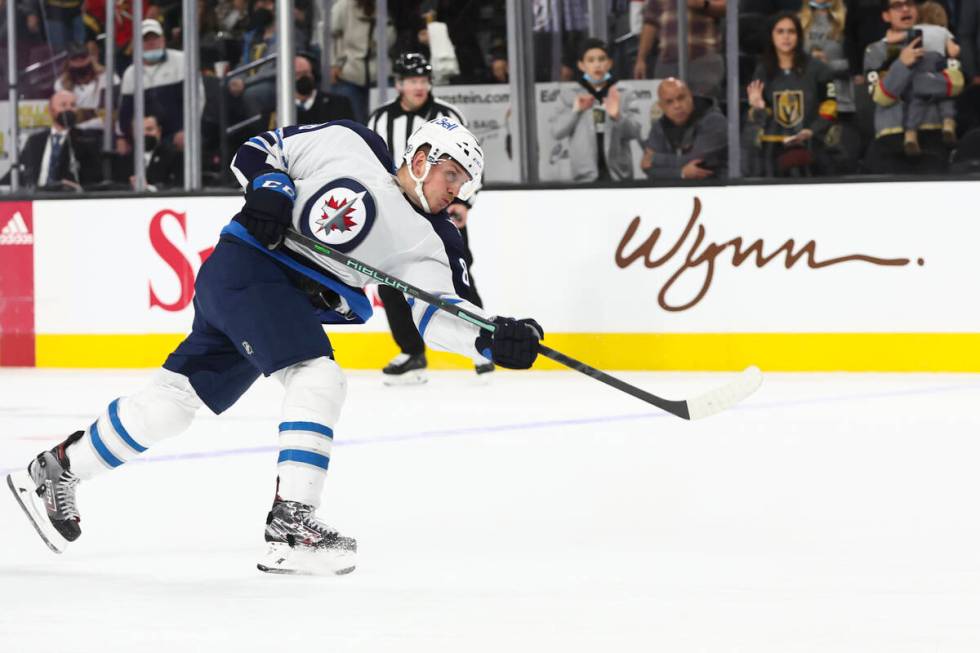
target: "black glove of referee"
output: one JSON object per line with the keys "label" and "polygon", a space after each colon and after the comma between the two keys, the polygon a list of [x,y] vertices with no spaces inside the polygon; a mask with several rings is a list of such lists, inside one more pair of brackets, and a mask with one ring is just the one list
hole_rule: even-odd
{"label": "black glove of referee", "polygon": [[234,219],[245,227],[251,235],[263,245],[271,249],[280,243],[292,221],[292,212],[296,194],[295,186],[289,176],[280,171],[271,171],[256,176],[246,188],[245,205],[241,211]]}
{"label": "black glove of referee", "polygon": [[493,320],[496,328],[493,333],[482,329],[476,340],[476,348],[485,356],[501,367],[513,369],[527,369],[532,366],[538,354],[538,342],[545,336],[542,327],[533,319],[516,320],[512,318],[498,317]]}

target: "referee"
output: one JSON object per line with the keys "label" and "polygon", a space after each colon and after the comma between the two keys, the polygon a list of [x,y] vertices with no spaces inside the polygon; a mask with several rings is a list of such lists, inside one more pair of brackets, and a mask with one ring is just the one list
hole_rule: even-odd
{"label": "referee", "polygon": [[[399,95],[395,100],[378,108],[369,118],[367,125],[385,141],[396,163],[401,161],[404,154],[407,140],[414,131],[428,121],[443,116],[448,116],[466,126],[466,121],[456,107],[432,96],[432,68],[424,55],[417,53],[402,53],[395,62],[393,70]],[[385,385],[412,385],[426,382],[425,370],[427,366],[424,343],[413,322],[410,308],[403,294],[388,286],[382,285],[378,288],[393,336],[401,351],[383,370]],[[472,266],[473,258],[469,249],[466,222],[471,204],[458,199],[447,209],[454,224],[460,229],[464,247],[464,258],[468,269]],[[495,369],[493,363],[486,359],[481,358],[473,361],[477,375],[483,378]],[[471,274],[470,279],[471,297],[464,298],[481,307],[482,303]]]}

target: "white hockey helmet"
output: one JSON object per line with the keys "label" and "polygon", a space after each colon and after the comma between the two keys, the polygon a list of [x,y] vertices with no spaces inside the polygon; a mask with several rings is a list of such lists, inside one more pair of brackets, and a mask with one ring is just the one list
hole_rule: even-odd
{"label": "white hockey helmet", "polygon": [[[408,165],[409,174],[416,183],[416,192],[423,204],[425,211],[429,210],[421,188],[431,166],[437,163],[444,156],[448,156],[460,165],[470,175],[470,180],[461,186],[458,197],[467,202],[481,186],[484,163],[484,155],[477,139],[467,128],[454,119],[444,116],[427,122],[414,132],[407,141],[404,160]],[[412,171],[411,163],[415,154],[422,145],[429,145],[430,149],[427,155],[425,167],[421,176],[417,178]]]}

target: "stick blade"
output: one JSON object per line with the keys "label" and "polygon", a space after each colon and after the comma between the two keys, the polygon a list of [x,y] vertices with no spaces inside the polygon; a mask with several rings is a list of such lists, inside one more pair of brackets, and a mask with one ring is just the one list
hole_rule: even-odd
{"label": "stick blade", "polygon": [[761,371],[755,366],[750,366],[741,372],[738,377],[727,384],[694,398],[687,400],[687,404],[690,420],[702,419],[733,407],[754,393],[761,385],[763,378]]}

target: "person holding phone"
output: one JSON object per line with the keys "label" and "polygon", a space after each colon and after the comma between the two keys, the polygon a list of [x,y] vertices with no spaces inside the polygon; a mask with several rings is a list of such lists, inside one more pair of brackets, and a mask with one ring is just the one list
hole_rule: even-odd
{"label": "person holding phone", "polygon": [[[940,101],[958,96],[963,89],[964,77],[958,65],[935,52],[927,53],[922,43],[925,32],[921,35],[910,33],[915,28],[922,30],[917,6],[910,0],[883,0],[882,20],[888,24],[885,37],[869,45],[865,50],[864,65],[870,96],[876,105],[874,119],[875,139],[869,148],[866,160],[868,171],[877,174],[943,173],[947,168],[948,148],[942,137],[943,118],[940,112]],[[916,118],[918,127],[915,137],[918,147],[905,147],[906,117],[908,104],[913,97],[921,101],[921,118]],[[932,67],[915,68],[922,59],[930,61]]]}

